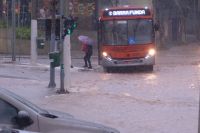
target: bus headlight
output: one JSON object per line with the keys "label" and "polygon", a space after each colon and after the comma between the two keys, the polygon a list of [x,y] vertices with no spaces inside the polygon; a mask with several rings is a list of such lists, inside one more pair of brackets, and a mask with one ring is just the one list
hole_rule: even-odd
{"label": "bus headlight", "polygon": [[109,56],[107,52],[103,52],[102,54],[104,58],[105,58],[110,61],[112,60],[111,56],[110,55]]}
{"label": "bus headlight", "polygon": [[147,59],[154,56],[156,53],[155,49],[151,48],[152,49],[149,49],[148,53],[145,58]]}
{"label": "bus headlight", "polygon": [[102,53],[103,57],[105,57],[109,55],[105,52]]}
{"label": "bus headlight", "polygon": [[156,52],[155,49],[149,49],[148,54],[148,55],[153,56],[154,56]]}

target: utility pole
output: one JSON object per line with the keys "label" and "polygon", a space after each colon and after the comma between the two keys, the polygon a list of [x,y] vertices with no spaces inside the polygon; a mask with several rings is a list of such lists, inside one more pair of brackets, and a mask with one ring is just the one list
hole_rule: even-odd
{"label": "utility pole", "polygon": [[[63,23],[63,18],[67,13],[68,15],[68,9],[66,14],[66,11],[64,9],[64,5],[65,7],[67,2],[68,3],[68,1],[66,2],[65,0],[60,0],[60,12],[61,16],[60,25],[60,33],[61,45],[61,49],[60,54],[61,52],[60,58],[61,56],[61,60],[60,65],[61,63],[60,70],[60,90],[57,92],[62,94],[65,93],[69,93],[68,88],[69,90],[70,84],[70,67],[71,63],[70,48],[70,37],[69,35],[65,36],[64,41],[62,36],[63,34],[63,28],[64,30]],[[67,55],[65,54],[68,53]]]}
{"label": "utility pole", "polygon": [[[200,0],[196,0],[197,7],[196,7],[196,12],[197,13],[196,16],[197,16],[197,22],[199,24],[200,18],[199,17],[200,17],[200,10],[199,9],[200,8]],[[198,133],[200,133],[200,94],[199,94],[199,110],[198,110]],[[197,38],[198,40],[200,39],[198,36],[198,35],[200,35],[200,29],[199,28],[197,29],[198,31],[197,31]],[[199,93],[200,93],[200,92]]]}
{"label": "utility pole", "polygon": [[31,10],[32,8],[31,19],[31,63],[32,65],[36,65],[37,61],[37,47],[36,43],[37,33],[37,0],[32,0],[32,6]]}
{"label": "utility pole", "polygon": [[[199,8],[199,0],[194,0],[194,9],[195,7],[194,11],[195,17],[194,16],[195,20],[195,27],[199,27],[199,19],[200,21],[199,16],[199,10],[198,12]],[[195,33],[197,41],[199,38],[199,28],[195,28]]]}
{"label": "utility pole", "polygon": [[62,34],[63,34],[63,27],[64,29],[63,24],[64,10],[64,0],[60,0],[60,12],[61,16],[60,23],[60,33],[61,47],[60,51],[61,55],[60,56],[61,59],[60,62],[61,60],[60,65],[61,65],[60,68],[60,88],[59,93],[65,93],[64,82],[64,75],[65,77],[64,70],[64,64],[63,60],[64,62],[63,57],[63,47],[64,49],[63,45],[64,46]]}
{"label": "utility pole", "polygon": [[197,0],[197,28],[198,26],[197,31],[197,38],[199,42],[200,39],[200,23],[199,25],[200,19],[200,0]]}
{"label": "utility pole", "polygon": [[[51,35],[50,48],[50,52],[55,52],[55,26],[56,22],[55,18],[56,8],[57,1],[55,0],[51,0],[51,15],[52,19],[50,20],[52,20],[51,27]],[[48,87],[50,88],[54,88],[56,87],[55,78],[55,68],[50,61],[50,81]]]}
{"label": "utility pole", "polygon": [[12,61],[16,61],[16,52],[15,54],[16,50],[16,21],[15,6],[15,0],[12,0],[12,37],[11,41],[12,47]]}
{"label": "utility pole", "polygon": [[3,16],[3,0],[0,0],[0,18],[4,17]]}

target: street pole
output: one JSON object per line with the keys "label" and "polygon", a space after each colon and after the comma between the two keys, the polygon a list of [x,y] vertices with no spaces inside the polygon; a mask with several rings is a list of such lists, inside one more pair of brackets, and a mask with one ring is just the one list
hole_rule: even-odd
{"label": "street pole", "polygon": [[3,16],[3,0],[0,0],[0,18],[4,17]]}
{"label": "street pole", "polygon": [[37,46],[36,42],[37,34],[37,0],[32,0],[32,9],[31,13],[32,11],[31,16],[31,48],[30,52],[31,50],[31,55],[30,60],[31,58],[31,63],[32,65],[36,65],[37,63]]}
{"label": "street pole", "polygon": [[16,61],[16,52],[15,54],[16,46],[16,21],[15,6],[15,0],[12,0],[12,37],[11,41],[12,47],[12,61]]}
{"label": "street pole", "polygon": [[65,87],[64,87],[66,92],[68,92],[67,90],[70,88],[71,84],[71,75],[70,71],[71,63],[71,49],[70,51],[71,47],[70,40],[70,35],[66,35],[64,39],[63,50],[64,70],[64,76],[65,74],[64,79],[64,81]]}
{"label": "street pole", "polygon": [[200,133],[200,90],[199,92],[199,102],[198,115],[198,133]]}
{"label": "street pole", "polygon": [[60,61],[60,88],[59,93],[65,93],[64,84],[64,70],[63,55],[63,47],[64,49],[63,45],[64,47],[63,42],[63,36],[62,38],[63,31],[63,27],[64,29],[63,24],[64,10],[64,0],[60,0],[60,12],[61,16],[60,23],[60,33],[61,47],[60,52],[61,56],[60,54],[61,61],[60,59],[61,63]]}
{"label": "street pole", "polygon": [[[70,83],[69,81],[71,80],[67,80],[67,82],[65,82],[65,75],[69,77],[68,74],[65,74],[66,68],[66,64],[65,66],[64,60],[66,55],[64,54],[66,50],[64,50],[65,48],[65,44],[69,41],[67,41],[65,36],[64,41],[63,40],[62,33],[63,35],[63,18],[65,15],[64,5],[66,5],[65,0],[60,0],[60,12],[61,16],[60,23],[60,33],[61,47],[60,51],[61,55],[60,54],[61,59],[60,66],[61,64],[60,69],[60,90],[58,90],[58,93],[62,93],[61,94],[65,93],[69,93],[68,90],[69,87],[64,86],[67,85],[71,84]],[[68,36],[67,38],[69,38]]]}
{"label": "street pole", "polygon": [[[50,48],[50,52],[55,52],[55,24],[56,20],[55,20],[56,4],[56,0],[51,0],[51,9],[52,7],[51,12],[52,21],[51,26],[51,35]],[[53,64],[50,62],[50,81],[48,87],[50,88],[54,88],[56,87],[55,78],[55,67],[51,65]]]}
{"label": "street pole", "polygon": [[[67,90],[70,88],[71,84],[71,75],[70,71],[71,65],[71,46],[70,35],[66,35],[64,39],[63,50],[63,55],[64,71],[64,81],[65,87],[64,87],[66,92],[69,93]],[[69,13],[69,0],[66,0],[65,2],[65,6],[67,7],[65,11],[65,15],[67,16],[71,15]]]}
{"label": "street pole", "polygon": [[200,17],[200,0],[197,0],[197,26],[198,28],[199,27],[198,29],[197,27],[197,38],[199,42],[200,39],[200,24],[199,25]]}

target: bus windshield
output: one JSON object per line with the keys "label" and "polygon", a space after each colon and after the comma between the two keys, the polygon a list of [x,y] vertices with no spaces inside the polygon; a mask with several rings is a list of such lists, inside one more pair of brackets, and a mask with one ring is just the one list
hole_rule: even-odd
{"label": "bus windshield", "polygon": [[105,21],[103,21],[102,26],[102,40],[101,40],[104,45],[126,45],[143,44],[152,43],[153,39],[153,23],[151,19],[135,19],[131,20],[115,20],[109,21],[111,20]]}

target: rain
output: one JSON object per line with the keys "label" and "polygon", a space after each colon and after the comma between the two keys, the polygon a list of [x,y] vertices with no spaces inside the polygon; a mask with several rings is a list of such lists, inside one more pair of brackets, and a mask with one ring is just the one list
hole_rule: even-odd
{"label": "rain", "polygon": [[[69,64],[70,78],[70,88],[66,88],[69,93],[65,94],[61,94],[57,93],[61,86],[62,74],[63,66],[59,64],[55,69],[55,88],[48,86],[51,81],[51,63],[54,61],[49,59],[49,53],[52,49],[58,51],[62,51],[62,32],[65,31],[59,28],[62,23],[62,19],[58,19],[60,14],[60,5],[55,6],[55,22],[52,21],[51,6],[48,2],[44,0],[36,4],[37,9],[35,15],[31,9],[32,4],[30,0],[16,0],[15,15],[15,27],[13,27],[12,4],[12,0],[0,0],[0,87],[7,89],[29,100],[42,108],[56,110],[68,113],[80,119],[105,125],[116,129],[123,133],[197,133],[199,129],[199,102],[200,70],[200,0],[194,0],[93,0],[89,1],[73,0],[66,0],[69,7],[69,13],[76,18],[77,23],[77,27],[70,32],[70,40],[71,64]],[[128,64],[133,62],[130,58],[139,53],[138,51],[145,48],[138,47],[135,49],[134,45],[140,45],[144,43],[150,44],[151,48],[155,48],[155,61],[152,69],[148,69],[143,65],[132,66]],[[143,15],[144,11],[149,10],[153,13],[151,21],[142,20],[141,17],[138,21],[126,20],[121,20],[117,21],[116,18],[124,14],[129,15],[135,15],[131,11],[121,10],[130,6],[131,7],[141,7],[145,10],[136,9]],[[44,47],[37,46],[36,50],[37,56],[36,64],[32,64],[31,51],[31,24],[33,17],[37,17],[37,38],[41,39]],[[84,64],[84,53],[81,49],[81,42],[87,43],[93,46],[93,54],[91,57],[92,69],[82,68]],[[106,60],[114,60],[115,65],[123,63],[122,67],[111,67],[107,64],[102,62],[104,54]],[[105,15],[105,23],[101,16],[102,10],[109,11],[110,8],[116,16],[109,16],[109,12]],[[119,55],[121,60],[126,56],[124,62],[115,62]],[[138,57],[133,60],[137,63],[143,62]],[[127,51],[122,52],[119,50],[127,49],[125,45],[130,45]],[[113,10],[119,7],[123,7],[119,12]],[[52,29],[55,38],[52,43]],[[107,17],[117,17],[111,21]],[[128,38],[129,34],[138,36]],[[128,26],[137,27],[132,30]],[[56,27],[51,27],[54,22]],[[149,37],[143,37],[146,35],[152,35]],[[130,53],[131,49],[136,53]],[[15,28],[15,35],[12,33]],[[118,45],[120,47],[111,48]],[[56,44],[52,47],[51,43]],[[147,29],[149,26],[153,29]],[[144,26],[147,22],[148,26]]]}

